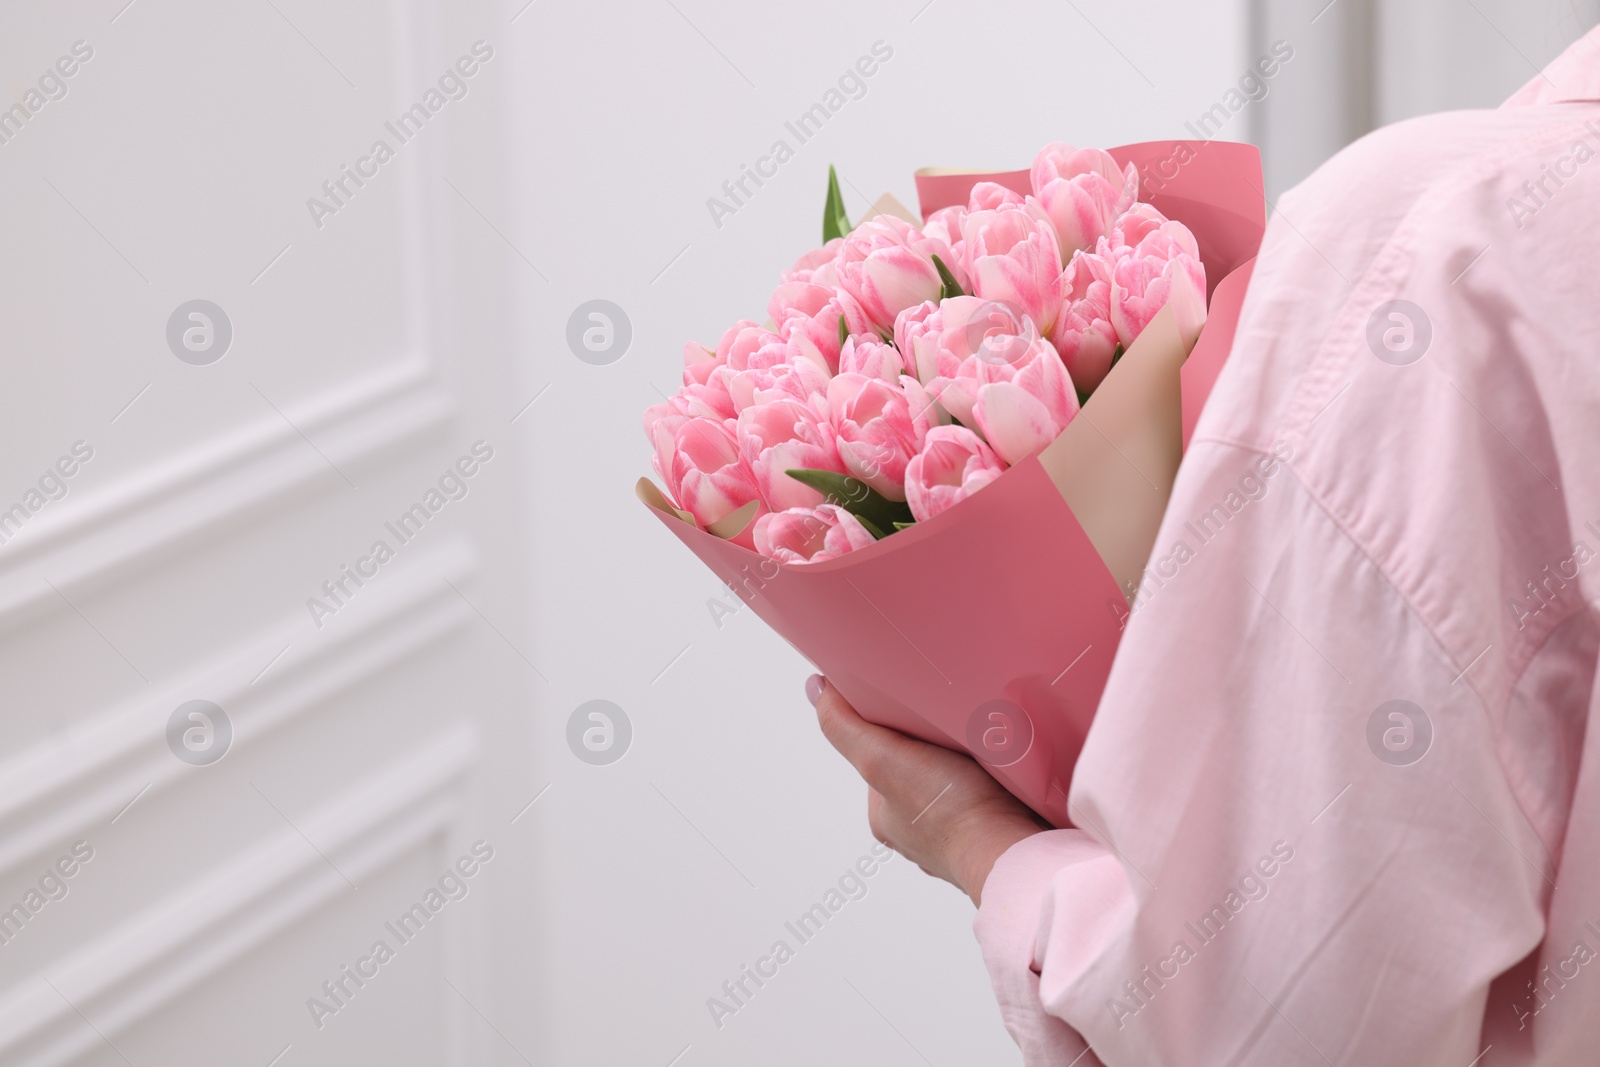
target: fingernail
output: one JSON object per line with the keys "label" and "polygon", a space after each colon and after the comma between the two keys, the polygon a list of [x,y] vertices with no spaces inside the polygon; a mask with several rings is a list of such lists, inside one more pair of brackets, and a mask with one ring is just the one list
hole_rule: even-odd
{"label": "fingernail", "polygon": [[813,674],[806,680],[805,687],[806,696],[814,707],[820,698],[825,688],[825,680],[821,674]]}

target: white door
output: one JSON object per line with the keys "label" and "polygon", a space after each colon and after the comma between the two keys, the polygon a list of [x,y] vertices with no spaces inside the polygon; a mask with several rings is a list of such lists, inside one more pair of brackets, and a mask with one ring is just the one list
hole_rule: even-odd
{"label": "white door", "polygon": [[530,883],[531,709],[538,685],[518,528],[518,413],[539,385],[511,374],[507,307],[536,278],[498,232],[506,207],[501,100],[512,14],[485,3],[99,0],[79,5],[10,5],[0,31],[0,687],[0,1062],[9,1065],[426,1064],[523,1062],[533,1038],[500,977],[527,946],[523,885]]}

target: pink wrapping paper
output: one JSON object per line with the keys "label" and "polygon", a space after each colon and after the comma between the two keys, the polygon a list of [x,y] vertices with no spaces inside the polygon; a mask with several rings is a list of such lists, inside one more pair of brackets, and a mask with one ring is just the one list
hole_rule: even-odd
{"label": "pink wrapping paper", "polygon": [[[783,565],[684,522],[645,480],[639,492],[666,526],[767,622],[820,670],[865,718],[927,741],[972,754],[1008,789],[1056,827],[1072,825],[1067,799],[1073,769],[1110,670],[1127,610],[1127,598],[1044,464],[1036,456],[1012,467],[992,484],[950,509],[865,549],[817,564]],[[1150,142],[1109,150],[1119,163],[1140,167],[1141,197],[1193,230],[1207,271],[1210,304],[1207,324],[1179,373],[1184,447],[1231,346],[1242,300],[1265,223],[1258,153],[1253,146],[1218,142]],[[973,183],[990,179],[1027,193],[1028,172],[916,175],[922,214],[965,201]],[[1096,393],[1084,410],[1094,417]]]}

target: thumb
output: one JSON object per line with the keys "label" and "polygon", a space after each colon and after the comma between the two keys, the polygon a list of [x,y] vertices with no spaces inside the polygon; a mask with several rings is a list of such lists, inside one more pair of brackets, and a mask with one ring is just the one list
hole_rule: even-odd
{"label": "thumb", "polygon": [[[892,758],[901,748],[914,749],[914,743],[896,731],[870,723],[863,719],[832,685],[815,675],[813,680],[822,682],[822,690],[815,702],[819,725],[826,739],[846,758],[869,785],[880,786],[885,761]],[[815,687],[808,683],[808,691]]]}

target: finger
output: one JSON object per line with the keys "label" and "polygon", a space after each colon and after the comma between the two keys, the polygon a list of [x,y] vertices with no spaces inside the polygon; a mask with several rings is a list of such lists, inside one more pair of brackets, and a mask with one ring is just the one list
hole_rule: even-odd
{"label": "finger", "polygon": [[882,791],[884,784],[881,772],[885,762],[897,753],[907,753],[915,746],[912,741],[896,731],[870,723],[863,719],[831,684],[827,684],[816,703],[819,724],[825,737],[855,768],[870,785]]}

